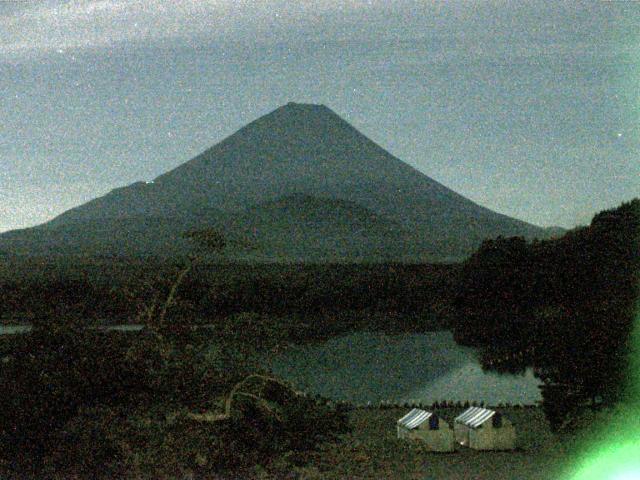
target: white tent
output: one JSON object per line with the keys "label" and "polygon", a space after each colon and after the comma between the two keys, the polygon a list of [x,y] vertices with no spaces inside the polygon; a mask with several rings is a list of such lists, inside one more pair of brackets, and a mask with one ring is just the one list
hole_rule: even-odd
{"label": "white tent", "polygon": [[516,435],[515,428],[511,422],[496,411],[479,407],[471,407],[454,419],[454,429],[456,441],[462,445],[478,450],[511,450],[516,448]]}
{"label": "white tent", "polygon": [[397,421],[397,428],[398,438],[407,439],[414,439],[421,440],[429,450],[436,452],[449,452],[454,451],[455,447],[454,433],[450,425],[445,421],[433,413],[418,409],[413,409]]}

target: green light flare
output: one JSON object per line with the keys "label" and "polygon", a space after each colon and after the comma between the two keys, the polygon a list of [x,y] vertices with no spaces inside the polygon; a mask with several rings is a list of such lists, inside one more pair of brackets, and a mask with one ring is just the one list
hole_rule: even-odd
{"label": "green light flare", "polygon": [[[640,298],[636,303],[636,316],[634,324],[634,328],[630,337],[630,354],[628,371],[629,379],[629,383],[627,387],[627,403],[635,405],[637,413],[640,413]],[[640,295],[640,287],[635,291]],[[640,416],[638,421],[640,422]]]}
{"label": "green light flare", "polygon": [[640,480],[640,301],[636,308],[636,316],[632,333],[630,337],[630,355],[628,371],[629,382],[626,389],[625,402],[609,415],[601,418],[590,436],[585,442],[587,448],[581,449],[586,452],[578,462],[578,467],[570,470],[570,474],[565,477],[569,480]]}
{"label": "green light flare", "polygon": [[626,443],[610,445],[606,445],[602,450],[587,458],[577,472],[569,478],[572,480],[636,480],[640,479],[640,439]]}

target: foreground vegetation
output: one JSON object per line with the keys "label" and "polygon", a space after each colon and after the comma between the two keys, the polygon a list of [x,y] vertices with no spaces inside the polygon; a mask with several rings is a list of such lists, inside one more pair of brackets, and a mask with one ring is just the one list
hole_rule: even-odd
{"label": "foreground vegetation", "polygon": [[[336,442],[324,443],[318,450],[307,455],[304,460],[305,466],[296,468],[297,475],[291,478],[310,479],[390,479],[407,480],[411,479],[482,480],[546,480],[558,478],[555,474],[563,467],[567,455],[571,453],[572,445],[568,438],[551,432],[540,408],[508,408],[499,410],[515,423],[518,436],[518,450],[511,452],[478,452],[460,446],[455,453],[432,453],[425,450],[418,441],[407,441],[396,438],[396,420],[408,411],[404,409],[358,409],[350,412],[351,431],[341,436]],[[438,409],[439,414],[452,423],[453,418],[463,410],[457,408]],[[280,478],[275,471],[268,478]]]}
{"label": "foreground vegetation", "polygon": [[[300,457],[349,429],[343,410],[321,399],[307,397],[261,368],[256,354],[288,343],[314,341],[351,330],[377,328],[384,331],[440,329],[445,314],[442,300],[450,266],[271,265],[250,266],[200,264],[183,267],[150,263],[137,265],[109,263],[105,271],[92,262],[76,265],[70,262],[12,268],[9,264],[0,276],[5,321],[26,320],[34,327],[31,333],[0,338],[0,379],[5,395],[0,398],[0,444],[9,446],[0,452],[0,468],[5,475],[20,478],[218,478],[248,478],[267,467],[277,469],[281,476],[295,469]],[[90,327],[104,323],[105,318],[112,322],[141,323],[146,327],[140,332],[99,331]]]}
{"label": "foreground vegetation", "polygon": [[288,454],[314,449],[319,442],[330,440],[347,429],[345,415],[334,407],[302,395],[280,380],[263,371],[253,361],[253,352],[230,336],[163,320],[161,313],[141,333],[131,334],[97,332],[69,319],[36,328],[29,334],[13,336],[10,349],[4,352],[0,374],[3,394],[0,398],[0,471],[4,478],[210,478],[220,475],[237,476],[279,459],[286,465]]}
{"label": "foreground vegetation", "polygon": [[[488,240],[464,265],[200,265],[190,270],[171,265],[123,263],[21,263],[19,269],[8,260],[0,265],[0,317],[5,321],[27,321],[34,326],[32,333],[0,338],[0,475],[10,478],[435,478],[546,479],[568,451],[563,433],[579,427],[586,411],[612,407],[622,396],[640,262],[640,199],[595,216],[592,224],[552,241],[528,243],[519,238]],[[482,348],[484,367],[500,371],[518,371],[532,365],[544,384],[542,409],[509,411],[519,428],[522,449],[515,452],[428,454],[417,445],[396,441],[394,423],[402,412],[391,410],[355,410],[350,414],[328,401],[307,397],[261,368],[255,354],[291,342],[301,343],[362,329],[419,332],[451,326],[458,341]],[[88,328],[107,319],[116,323],[140,322],[146,326],[140,333],[106,332]]]}

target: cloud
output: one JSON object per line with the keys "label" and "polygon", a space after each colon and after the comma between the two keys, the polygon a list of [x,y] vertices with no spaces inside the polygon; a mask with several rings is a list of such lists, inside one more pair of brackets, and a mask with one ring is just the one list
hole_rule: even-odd
{"label": "cloud", "polygon": [[457,39],[460,48],[492,51],[497,41],[523,50],[534,49],[551,51],[564,45],[602,43],[606,41],[610,31],[636,31],[639,22],[630,20],[638,16],[623,10],[629,6],[614,3],[609,5],[572,3],[552,4],[508,1],[484,1],[456,0],[448,2],[413,0],[177,0],[88,0],[58,1],[41,3],[21,2],[0,9],[0,57],[9,58],[63,53],[70,49],[109,48],[122,43],[167,42],[179,39],[197,42],[199,38],[239,42],[254,41],[298,42],[302,39],[324,40],[367,39],[388,39],[427,36]]}
{"label": "cloud", "polygon": [[25,3],[0,13],[0,54],[10,56],[61,51],[77,48],[109,47],[119,43],[194,37],[204,35],[211,38],[223,38],[234,37],[239,40],[251,33],[260,37],[300,22],[313,24],[313,18],[326,13],[372,7],[379,0],[340,2],[329,0],[292,2],[281,0],[184,0],[169,2],[162,0],[84,0],[71,2]]}
{"label": "cloud", "polygon": [[100,0],[50,4],[25,4],[24,8],[1,17],[0,52],[7,55],[43,52],[63,51],[67,49],[111,46],[119,42],[165,38],[189,32],[191,19],[191,27],[202,28],[202,17],[198,17],[199,10],[209,7],[207,13],[211,16],[216,14],[224,16],[224,8],[213,8],[213,2],[180,2],[178,7],[167,7],[174,4],[156,0],[140,1]]}

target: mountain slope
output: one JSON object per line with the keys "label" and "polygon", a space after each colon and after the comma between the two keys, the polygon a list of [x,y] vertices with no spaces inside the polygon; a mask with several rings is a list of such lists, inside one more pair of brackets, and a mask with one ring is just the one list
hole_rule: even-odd
{"label": "mountain slope", "polygon": [[378,215],[350,201],[321,198],[298,194],[280,198],[254,206],[237,215],[231,216],[220,225],[224,231],[232,232],[233,237],[245,239],[252,247],[249,257],[262,260],[277,259],[292,261],[364,261],[380,261],[390,259],[414,259],[427,256],[424,249],[418,248],[411,232],[405,230],[401,224]]}
{"label": "mountain slope", "polygon": [[[428,253],[432,259],[463,256],[471,252],[486,237],[519,235],[545,237],[545,232],[538,227],[498,214],[476,204],[438,183],[393,156],[363,135],[328,108],[320,105],[287,104],[249,124],[200,155],[149,183],[139,182],[112,192],[66,212],[43,226],[0,237],[0,249],[9,250],[18,236],[25,246],[35,237],[51,237],[50,248],[63,248],[67,237],[82,242],[83,225],[109,224],[146,218],[173,219],[179,224],[208,224],[202,213],[214,210],[227,213],[241,212],[245,221],[255,205],[261,205],[298,195],[306,199],[305,206],[314,198],[321,202],[350,202],[350,208],[363,209],[394,225],[401,233],[393,243],[399,245],[410,241],[413,246],[406,251],[421,258]],[[158,238],[158,247],[148,244],[148,253],[165,251],[167,239]],[[68,236],[54,241],[51,232],[61,228],[69,231]],[[356,224],[351,231],[345,224],[340,229],[353,232],[352,243],[356,241]],[[328,237],[337,233],[327,229],[322,240],[330,243]],[[292,244],[284,250],[302,252]],[[292,211],[285,209],[280,214],[289,216]],[[318,227],[307,224],[309,232]],[[92,251],[91,245],[87,244],[85,250]],[[38,250],[35,241],[32,254]],[[101,251],[98,244],[92,250]],[[290,242],[301,240],[294,236]]]}
{"label": "mountain slope", "polygon": [[203,210],[196,215],[181,217],[164,217],[140,216],[81,221],[39,227],[40,234],[34,236],[35,229],[5,233],[4,241],[14,254],[26,255],[34,251],[47,255],[94,255],[99,252],[100,256],[140,256],[148,255],[173,256],[196,252],[196,245],[183,237],[184,232],[207,228],[214,228],[224,232],[229,244],[226,254],[236,259],[260,261],[379,261],[391,259],[427,259],[427,251],[421,248],[411,232],[406,231],[399,223],[385,219],[352,202],[299,195],[292,195],[253,206],[239,212],[228,213],[212,210]]}

